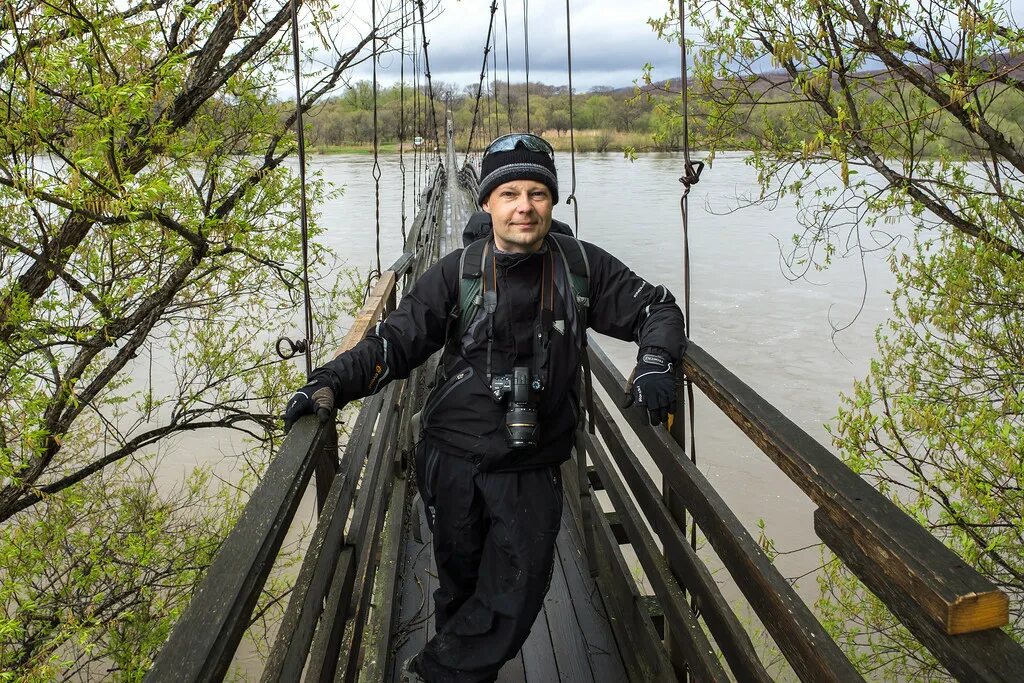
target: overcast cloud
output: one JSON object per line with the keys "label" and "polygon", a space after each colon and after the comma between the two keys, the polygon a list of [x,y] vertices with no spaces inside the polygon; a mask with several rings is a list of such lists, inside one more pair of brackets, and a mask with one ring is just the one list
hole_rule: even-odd
{"label": "overcast cloud", "polygon": [[[657,78],[670,78],[679,72],[679,46],[658,40],[647,22],[648,18],[663,15],[668,9],[668,0],[572,0],[573,86],[580,91],[597,86],[627,87],[640,75],[645,62],[653,63]],[[433,79],[461,85],[477,84],[479,78],[489,18],[490,0],[444,0],[442,15],[427,24],[430,64]],[[554,85],[568,84],[565,6],[564,0],[529,0],[530,81]],[[511,82],[525,81],[523,0],[507,0],[508,38]],[[499,79],[505,80],[505,20],[500,2],[496,19]],[[398,55],[381,59],[378,76],[382,83],[393,83],[398,81]],[[369,64],[354,70],[354,80],[371,77]],[[494,59],[489,57],[489,69]]]}
{"label": "overcast cloud", "polygon": [[[571,0],[573,83],[577,90],[584,91],[597,86],[628,87],[640,76],[644,64],[650,62],[654,67],[654,76],[658,81],[679,75],[679,50],[677,45],[658,39],[647,23],[648,18],[663,16],[675,0]],[[441,0],[442,13],[427,24],[430,62],[433,79],[463,86],[478,83],[489,18],[490,0]],[[567,85],[566,24],[564,0],[527,0],[529,5],[530,81],[552,85]],[[523,9],[525,0],[500,0],[496,17],[498,78],[505,80],[505,23],[503,3],[507,8],[510,75],[511,82],[523,82],[525,78]],[[399,76],[398,55],[383,56],[377,72],[382,85],[397,83]],[[1005,5],[1018,22],[1024,21],[1024,0],[1009,0]],[[353,70],[352,80],[370,79],[371,69],[368,63]],[[358,14],[365,14],[362,0],[349,0]]]}

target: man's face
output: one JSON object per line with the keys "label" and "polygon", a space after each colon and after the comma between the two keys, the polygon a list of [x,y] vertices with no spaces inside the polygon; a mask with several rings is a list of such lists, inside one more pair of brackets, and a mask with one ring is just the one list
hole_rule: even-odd
{"label": "man's face", "polygon": [[507,252],[530,253],[538,251],[550,229],[553,204],[550,190],[542,183],[531,180],[514,180],[495,187],[482,208],[491,215],[496,248]]}

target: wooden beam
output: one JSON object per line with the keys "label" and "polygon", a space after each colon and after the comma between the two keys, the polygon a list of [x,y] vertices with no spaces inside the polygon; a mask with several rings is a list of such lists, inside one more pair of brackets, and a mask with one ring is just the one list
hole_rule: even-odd
{"label": "wooden beam", "polygon": [[336,567],[344,539],[344,531],[376,420],[381,408],[383,395],[378,395],[367,400],[359,414],[359,420],[346,448],[341,474],[335,477],[312,538],[305,552],[302,564],[261,679],[263,681],[284,681],[299,680],[304,667],[317,622],[322,613],[323,601]]}
{"label": "wooden beam", "polygon": [[678,679],[648,612],[627,564],[604,516],[598,512],[589,516],[594,522],[594,535],[597,551],[594,556],[599,569],[597,580],[620,651],[625,656],[627,668],[631,683],[675,683]]}
{"label": "wooden beam", "polygon": [[658,597],[671,631],[676,634],[676,641],[682,650],[689,671],[700,681],[725,681],[729,680],[715,652],[697,619],[687,603],[685,595],[672,575],[665,558],[659,551],[653,537],[648,530],[643,517],[633,502],[625,486],[615,474],[609,456],[601,444],[587,433],[587,447],[593,461],[597,467],[612,504],[650,583]]}
{"label": "wooden beam", "polygon": [[[640,410],[618,409],[637,435],[670,486],[680,495],[711,545],[801,680],[818,682],[831,681],[863,681],[861,677],[787,581],[778,571],[730,508],[665,429],[651,427]],[[589,348],[594,375],[612,396],[620,395],[626,380],[592,339]]]}
{"label": "wooden beam", "polygon": [[[630,447],[602,401],[595,401],[595,422],[632,496],[662,543],[665,556],[673,573],[695,598],[703,619],[736,677],[744,681],[772,681],[759,658],[749,637],[728,602],[722,594],[714,577],[694,551],[654,482]],[[683,609],[689,610],[684,593]]]}
{"label": "wooden beam", "polygon": [[999,627],[1008,623],[1008,599],[1006,595],[884,496],[851,470],[840,460],[699,347],[691,342],[683,361],[683,368],[688,377],[717,405],[818,505],[827,509],[833,518],[848,517],[845,527],[856,531],[860,543],[872,557],[880,559],[879,569],[887,575],[890,582],[915,600],[926,614],[949,635]]}
{"label": "wooden beam", "polygon": [[307,416],[295,424],[252,495],[240,518],[217,553],[196,594],[175,626],[146,677],[147,681],[218,681],[223,679],[240,640],[248,625],[251,614],[312,474],[326,429],[314,416]]}
{"label": "wooden beam", "polygon": [[327,683],[334,680],[334,672],[337,667],[340,643],[346,627],[348,613],[352,598],[357,568],[357,551],[352,545],[346,545],[342,549],[331,583],[322,617],[317,627],[312,644],[306,672],[303,680],[313,683]]}
{"label": "wooden beam", "polygon": [[363,637],[365,654],[360,671],[360,677],[368,681],[384,681],[387,668],[387,661],[392,648],[391,638],[399,607],[395,596],[397,580],[399,559],[405,515],[408,479],[404,477],[396,477],[388,508],[382,533],[379,567],[376,579],[373,584],[373,608]]}
{"label": "wooden beam", "polygon": [[940,628],[920,610],[916,601],[894,585],[882,567],[859,542],[859,531],[849,524],[847,517],[833,518],[825,508],[818,508],[814,514],[815,531],[872,592],[882,600],[921,643],[925,645],[957,680],[973,683],[1019,683],[1024,673],[1024,650],[1002,629],[993,629],[960,635],[950,635]]}
{"label": "wooden beam", "polygon": [[363,340],[370,330],[374,326],[380,321],[390,296],[396,285],[396,272],[388,270],[384,272],[378,279],[336,353],[335,357],[351,349],[359,342]]}

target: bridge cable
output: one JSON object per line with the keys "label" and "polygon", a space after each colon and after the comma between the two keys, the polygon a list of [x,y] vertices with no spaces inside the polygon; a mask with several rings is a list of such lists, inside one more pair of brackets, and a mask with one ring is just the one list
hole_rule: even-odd
{"label": "bridge cable", "polygon": [[[679,180],[684,187],[680,200],[680,206],[683,240],[684,294],[684,330],[686,337],[690,338],[690,302],[691,298],[690,263],[690,255],[688,233],[688,196],[693,185],[698,183],[705,164],[701,161],[693,162],[690,157],[688,123],[688,101],[687,56],[685,33],[685,13],[684,0],[677,0],[679,16],[679,34],[681,77],[681,109],[683,129],[682,140],[684,163],[684,174]],[[685,414],[688,413],[691,461],[696,464],[697,455],[696,450],[693,384],[691,378],[684,376],[685,396],[684,407],[683,444],[685,448]],[[696,549],[696,525],[695,520],[691,523],[691,547]],[[691,606],[696,612],[696,604],[691,600]]]}
{"label": "bridge cable", "polygon": [[406,53],[405,28],[406,22],[406,4],[402,2],[400,16],[401,25],[400,30],[400,41],[401,45],[400,52],[400,115],[399,138],[399,165],[402,181],[401,218],[401,229],[403,249],[407,239],[406,228],[406,169],[404,157],[405,115],[405,84],[404,80]]}
{"label": "bridge cable", "polygon": [[440,139],[436,115],[434,91],[433,89],[430,68],[428,47],[430,42],[427,39],[425,26],[424,5],[423,0],[418,0],[423,48],[425,74],[428,85],[431,121],[434,129],[435,151],[438,163],[441,164]]}
{"label": "bridge cable", "polygon": [[370,283],[374,278],[382,276],[380,250],[380,238],[381,234],[380,217],[380,188],[381,170],[379,162],[378,94],[378,78],[377,71],[378,53],[376,11],[377,0],[371,0],[371,18],[373,35],[372,42],[373,130],[373,152],[374,160],[372,173],[374,180],[375,202],[375,233],[376,271],[371,271],[367,284],[367,297],[369,293]]}
{"label": "bridge cable", "polygon": [[508,119],[508,132],[512,134],[513,128],[513,120],[511,99],[510,90],[510,58],[508,34],[507,0],[503,0],[502,4],[504,16],[504,36],[506,59],[506,111]]}
{"label": "bridge cable", "polygon": [[529,0],[523,0],[524,26],[524,54],[525,66],[526,88],[526,133],[532,132],[531,121],[530,92],[529,73],[530,52],[529,54],[529,26],[528,22],[529,10]]}
{"label": "bridge cable", "polygon": [[492,91],[494,108],[494,121],[495,129],[494,138],[500,137],[499,111],[498,78],[497,53],[497,31],[495,31],[493,38],[492,64],[493,82],[493,87]]}
{"label": "bridge cable", "polygon": [[[298,145],[300,188],[300,226],[301,232],[305,329],[305,339],[293,344],[289,341],[291,352],[290,358],[297,352],[304,352],[307,377],[311,376],[313,367],[312,362],[313,318],[309,280],[309,259],[305,159],[305,149],[302,98],[300,76],[300,53],[297,16],[299,0],[291,0],[291,31],[295,88],[296,118],[296,128]],[[278,340],[278,354],[285,357],[280,351],[283,338]]]}
{"label": "bridge cable", "polygon": [[[420,152],[419,147],[415,143],[415,138],[420,136],[419,82],[418,54],[419,50],[416,35],[416,22],[414,16],[411,22],[413,35],[411,52],[413,73],[413,118],[414,140],[413,158],[414,174],[414,197],[418,207],[419,198]],[[415,9],[415,0],[410,1]]]}
{"label": "bridge cable", "polygon": [[568,76],[568,87],[570,147],[571,167],[571,188],[570,193],[566,200],[566,204],[571,204],[573,208],[574,222],[574,234],[578,239],[579,221],[578,203],[576,196],[576,165],[574,135],[574,119],[572,73],[572,57],[570,11],[570,0],[566,0],[566,33]]}
{"label": "bridge cable", "polygon": [[468,161],[469,155],[475,133],[482,91],[487,64],[487,59],[489,55],[491,39],[495,16],[497,9],[497,0],[493,0],[491,7],[491,11],[483,58],[474,109],[470,133],[467,145],[464,161],[464,166]]}

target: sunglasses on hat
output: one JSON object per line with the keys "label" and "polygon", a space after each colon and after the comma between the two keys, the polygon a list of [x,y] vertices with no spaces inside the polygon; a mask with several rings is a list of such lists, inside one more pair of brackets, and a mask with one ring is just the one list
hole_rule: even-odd
{"label": "sunglasses on hat", "polygon": [[497,138],[490,143],[484,151],[483,156],[485,157],[491,153],[511,151],[520,145],[531,151],[546,154],[553,159],[554,155],[554,150],[548,142],[537,136],[526,133],[515,133],[502,136]]}

